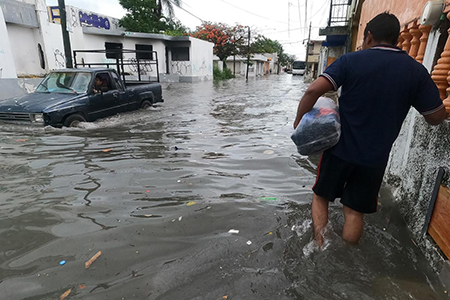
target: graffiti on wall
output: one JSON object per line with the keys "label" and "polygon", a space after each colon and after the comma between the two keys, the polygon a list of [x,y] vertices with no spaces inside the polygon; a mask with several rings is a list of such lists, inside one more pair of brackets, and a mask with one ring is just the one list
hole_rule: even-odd
{"label": "graffiti on wall", "polygon": [[56,68],[65,68],[65,60],[66,62],[65,56],[59,49],[55,49],[54,52],[55,62]]}
{"label": "graffiti on wall", "polygon": [[191,65],[190,65],[189,61],[172,61],[172,74],[181,75],[187,75],[189,69]]}
{"label": "graffiti on wall", "polygon": [[[139,70],[141,75],[147,75],[152,72],[153,72],[152,65],[149,63],[145,61],[139,60]],[[131,72],[136,73],[138,72],[138,66],[137,59],[133,58],[132,57],[129,61],[131,65],[129,65],[129,68]]]}
{"label": "graffiti on wall", "polygon": [[73,27],[78,27],[79,25],[79,20],[77,12],[75,8],[71,7],[70,10],[70,17],[68,19],[70,20],[68,20],[72,28]]}
{"label": "graffiti on wall", "polygon": [[111,24],[108,18],[106,17],[100,16],[94,13],[88,12],[84,12],[80,10],[78,14],[79,15],[79,19],[82,26],[91,27],[102,28],[108,30],[111,28]]}

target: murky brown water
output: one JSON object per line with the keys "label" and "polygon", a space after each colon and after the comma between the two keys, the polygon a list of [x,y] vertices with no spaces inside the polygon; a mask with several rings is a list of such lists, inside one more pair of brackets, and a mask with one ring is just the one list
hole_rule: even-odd
{"label": "murky brown water", "polygon": [[[381,212],[367,218],[366,231],[359,247],[348,247],[339,237],[343,221],[340,206],[332,206],[326,250],[319,252],[313,248],[310,208],[317,158],[300,157],[289,137],[297,103],[305,88],[301,78],[285,75],[252,80],[247,85],[243,79],[192,84],[166,84],[164,92],[165,103],[150,110],[125,114],[86,125],[81,129],[29,128],[1,125],[0,150],[2,161],[0,169],[0,299],[58,299],[68,288],[73,290],[67,299],[227,299],[279,299],[447,299],[436,277],[410,238],[400,218],[389,203],[389,195],[383,192]],[[85,270],[84,263],[100,249],[102,255],[89,269]],[[240,233],[228,233],[231,228]]]}

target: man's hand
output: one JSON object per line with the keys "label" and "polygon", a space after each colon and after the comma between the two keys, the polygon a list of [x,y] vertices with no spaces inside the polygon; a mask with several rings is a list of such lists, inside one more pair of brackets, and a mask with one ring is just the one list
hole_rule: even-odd
{"label": "man's hand", "polygon": [[316,102],[318,98],[327,92],[334,89],[334,87],[331,82],[327,79],[323,77],[320,77],[312,83],[308,88],[301,100],[298,106],[296,118],[293,125],[295,130],[300,122],[304,114],[310,111]]}
{"label": "man's hand", "polygon": [[424,117],[427,123],[428,123],[431,125],[438,125],[442,123],[445,119],[450,117],[449,112],[450,107],[446,107],[444,106],[439,110],[433,113],[426,115],[424,115]]}

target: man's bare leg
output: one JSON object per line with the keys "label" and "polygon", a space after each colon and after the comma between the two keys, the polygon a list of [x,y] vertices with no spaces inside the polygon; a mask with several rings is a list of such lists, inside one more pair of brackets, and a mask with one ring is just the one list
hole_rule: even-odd
{"label": "man's bare leg", "polygon": [[326,199],[317,195],[314,193],[313,197],[312,206],[312,216],[314,229],[315,239],[320,248],[323,244],[323,231],[328,222],[328,207],[329,201]]}
{"label": "man's bare leg", "polygon": [[344,206],[344,215],[345,219],[343,231],[342,235],[344,240],[348,242],[353,244],[357,244],[362,234],[363,228],[363,220],[364,214],[356,211],[348,207]]}

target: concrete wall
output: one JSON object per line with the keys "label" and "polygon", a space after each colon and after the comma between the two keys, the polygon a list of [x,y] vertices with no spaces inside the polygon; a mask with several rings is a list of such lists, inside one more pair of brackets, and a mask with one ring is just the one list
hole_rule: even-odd
{"label": "concrete wall", "polygon": [[16,78],[17,76],[16,69],[14,63],[13,55],[10,44],[9,40],[9,36],[4,18],[3,12],[0,6],[0,35],[1,39],[0,48],[0,78]]}
{"label": "concrete wall", "polygon": [[[415,109],[411,109],[404,123],[399,136],[393,146],[385,176],[385,181],[392,189],[393,193],[408,226],[411,230],[414,239],[428,259],[435,270],[440,274],[444,284],[450,289],[450,279],[447,275],[450,271],[450,266],[433,241],[428,235],[423,235],[422,231],[427,213],[438,168],[443,167],[450,171],[450,142],[448,138],[450,134],[450,122],[446,121],[438,126],[431,126],[426,123],[423,118]],[[437,53],[438,44],[444,42],[439,40],[442,34],[438,27],[431,32],[426,50],[423,65],[431,72],[433,63],[441,53]],[[443,184],[450,187],[448,175]]]}
{"label": "concrete wall", "polygon": [[8,35],[15,38],[10,38],[10,44],[13,51],[14,62],[17,73],[18,76],[31,75],[35,75],[39,76],[46,73],[46,69],[41,67],[38,48],[38,44],[43,44],[39,37],[39,30],[37,29],[24,27],[12,24],[7,24]]}
{"label": "concrete wall", "polygon": [[192,75],[195,81],[199,81],[212,80],[213,49],[213,44],[199,39],[194,38],[190,38],[191,43],[190,54],[191,61],[192,65]]}

